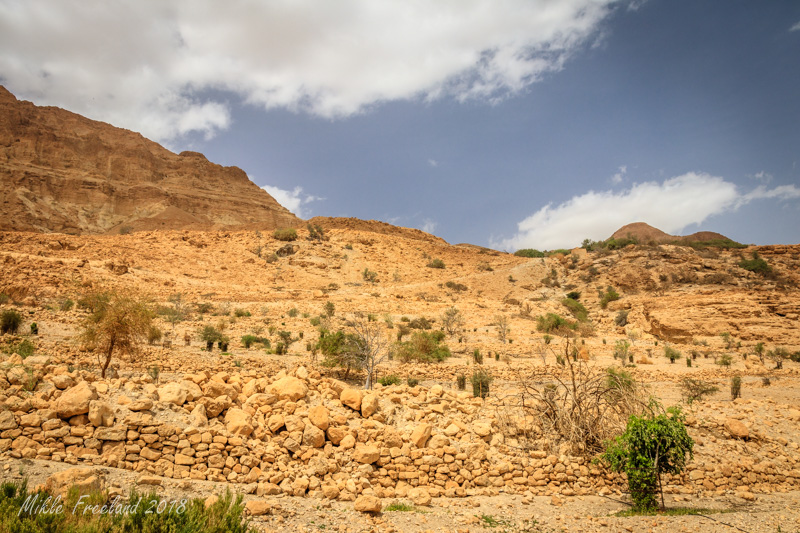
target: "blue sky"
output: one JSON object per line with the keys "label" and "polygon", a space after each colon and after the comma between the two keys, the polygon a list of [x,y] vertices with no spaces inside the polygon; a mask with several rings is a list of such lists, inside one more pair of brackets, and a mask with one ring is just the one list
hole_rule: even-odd
{"label": "blue sky", "polygon": [[577,246],[583,238],[603,239],[626,222],[644,221],[674,234],[710,229],[746,243],[799,243],[800,233],[800,3],[792,1],[647,0],[632,3],[597,0],[517,0],[413,2],[343,0],[338,3],[304,2],[247,4],[231,1],[222,12],[215,1],[143,3],[125,8],[55,1],[48,10],[30,8],[31,2],[0,1],[0,81],[20,98],[62,107],[144,133],[176,151],[197,149],[214,162],[242,167],[252,179],[301,216],[349,216],[426,229],[454,243],[467,242],[511,250],[522,247],[551,248]]}

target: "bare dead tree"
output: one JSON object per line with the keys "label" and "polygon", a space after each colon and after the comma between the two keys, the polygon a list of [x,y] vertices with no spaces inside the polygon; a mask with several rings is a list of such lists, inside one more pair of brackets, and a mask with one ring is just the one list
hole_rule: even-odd
{"label": "bare dead tree", "polygon": [[367,375],[365,389],[372,389],[376,369],[388,355],[388,341],[377,321],[370,322],[367,316],[359,312],[348,322],[348,326],[351,330],[354,340],[355,354],[362,368],[366,369]]}

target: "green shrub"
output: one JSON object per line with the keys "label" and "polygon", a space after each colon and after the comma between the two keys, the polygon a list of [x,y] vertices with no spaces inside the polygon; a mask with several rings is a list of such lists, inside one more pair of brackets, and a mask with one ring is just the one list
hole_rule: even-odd
{"label": "green shrub", "polygon": [[315,317],[311,317],[309,320],[311,325],[315,327],[319,326],[321,322],[321,317],[317,316]]}
{"label": "green shrub", "polygon": [[212,343],[218,342],[222,337],[221,332],[214,327],[209,325],[205,325],[200,332],[200,338],[207,343],[211,342]]}
{"label": "green shrub", "polygon": [[323,241],[326,240],[324,229],[319,225],[313,225],[308,222],[307,228],[309,235],[309,240]]}
{"label": "green shrub", "polygon": [[761,275],[765,275],[771,273],[772,269],[769,264],[754,251],[751,259],[744,259],[743,257],[739,263],[739,267],[751,272],[753,272]]}
{"label": "green shrub", "polygon": [[236,317],[249,317],[251,316],[251,312],[245,309],[240,308],[236,308],[238,309],[235,309],[234,314]]}
{"label": "green shrub", "polygon": [[10,298],[5,292],[1,292],[3,293],[0,293],[0,306],[9,302]]}
{"label": "green shrub", "polygon": [[468,290],[467,286],[463,284],[451,281],[447,281],[445,284],[445,288],[446,287],[457,292],[462,292]]}
{"label": "green shrub", "polygon": [[486,398],[489,394],[490,390],[490,385],[493,379],[488,373],[482,370],[477,370],[471,377],[471,381],[474,397]]}
{"label": "green shrub", "polygon": [[242,345],[247,349],[248,349],[252,346],[253,342],[254,344],[257,340],[259,338],[253,335],[245,335],[241,337],[241,339]]}
{"label": "green shrub", "polygon": [[660,479],[662,473],[679,474],[685,469],[687,455],[692,458],[694,443],[686,431],[685,418],[678,407],[672,407],[660,415],[646,414],[640,416],[632,415],[629,420],[625,432],[608,445],[601,457],[614,472],[626,472],[629,490],[635,509],[639,511],[655,509],[658,505],[656,497],[662,485]]}
{"label": "green shrub", "polygon": [[556,333],[563,332],[567,330],[575,330],[577,327],[577,323],[568,320],[555,313],[548,313],[543,316],[538,316],[536,320],[537,324],[537,331],[547,333]]}
{"label": "green shrub", "polygon": [[430,268],[443,269],[445,268],[445,263],[440,259],[431,259],[427,264],[426,266]]}
{"label": "green shrub", "polygon": [[624,363],[627,361],[629,353],[630,347],[630,343],[626,340],[617,340],[615,343],[613,355],[614,359],[618,358]]}
{"label": "green shrub", "polygon": [[616,316],[614,321],[617,326],[622,327],[626,326],[628,322],[628,318],[629,310],[620,310]]}
{"label": "green shrub", "polygon": [[566,298],[568,298],[574,300],[579,300],[581,296],[581,293],[577,291],[571,291],[566,294]]}
{"label": "green shrub", "polygon": [[30,325],[30,331],[31,335],[38,335],[39,331],[38,329],[38,325],[36,322],[32,322]]}
{"label": "green shrub", "polygon": [[152,345],[161,340],[163,335],[162,330],[156,326],[151,324],[148,331],[147,338],[149,344]]}
{"label": "green shrub", "polygon": [[426,363],[443,361],[451,356],[451,352],[448,346],[440,343],[444,336],[444,333],[439,331],[433,332],[418,331],[414,333],[409,341],[395,343],[394,356],[404,362],[417,361]]}
{"label": "green shrub", "polygon": [[[719,391],[719,388],[705,381],[688,377],[685,377],[681,382],[680,387],[687,404],[691,405],[695,401],[701,401],[706,397]],[[686,361],[692,361],[688,357]]]}
{"label": "green shrub", "polygon": [[620,295],[616,292],[614,288],[608,285],[606,292],[601,296],[600,303],[602,309],[606,309],[609,302],[615,301],[620,299]]}
{"label": "green shrub", "polygon": [[430,330],[432,327],[432,323],[430,319],[423,317],[419,317],[421,318],[416,318],[410,321],[408,325],[410,329]]}
{"label": "green shrub", "polygon": [[456,379],[457,386],[458,390],[465,390],[466,386],[466,376],[463,374],[459,374]]}
{"label": "green shrub", "polygon": [[7,309],[9,310],[4,310],[0,316],[0,333],[9,334],[16,334],[23,320],[22,315],[17,311],[13,309]]}
{"label": "green shrub", "polygon": [[[116,505],[125,506],[125,512],[99,512],[100,507],[111,501],[106,493],[94,492],[79,498],[80,493],[74,488],[62,503],[64,509],[60,512],[37,512],[51,494],[45,491],[29,492],[26,479],[21,482],[4,481],[0,486],[0,531],[27,533],[139,533],[144,532],[221,533],[256,533],[244,516],[244,508],[241,495],[234,497],[229,490],[215,503],[207,508],[202,499],[167,499],[154,492],[144,495],[139,494],[134,487],[127,502],[121,501]],[[38,505],[30,506],[31,501],[36,501]],[[96,506],[98,511],[94,512],[90,506]]]}
{"label": "green shrub", "polygon": [[24,359],[32,355],[35,351],[35,346],[29,339],[24,339],[17,344],[13,344],[3,349],[9,353],[18,354]]}
{"label": "green shrub", "polygon": [[297,308],[291,308],[287,313],[289,317],[294,318],[298,316],[299,314],[299,312]]}
{"label": "green shrub", "polygon": [[670,363],[674,363],[678,359],[679,359],[683,356],[679,351],[669,346],[664,345],[664,354],[670,361]]}
{"label": "green shrub", "polygon": [[584,305],[575,299],[568,298],[564,298],[561,302],[572,314],[578,321],[583,322],[588,321],[588,312]]}
{"label": "green shrub", "polygon": [[289,242],[297,240],[297,233],[295,229],[291,228],[285,229],[278,229],[274,230],[273,235],[275,239],[280,241]]}
{"label": "green shrub", "polygon": [[74,301],[68,298],[64,300],[63,300],[60,305],[60,310],[63,311],[68,311],[72,309],[74,305]]}
{"label": "green shrub", "polygon": [[476,348],[473,352],[473,360],[475,364],[483,364],[483,356],[479,349]]}
{"label": "green shrub", "polygon": [[324,306],[324,309],[325,313],[328,317],[332,317],[334,315],[335,311],[335,305],[332,301],[327,301]]}
{"label": "green shrub", "polygon": [[416,387],[419,383],[419,379],[415,378],[408,377],[407,380],[407,385],[410,387]]}
{"label": "green shrub", "polygon": [[742,380],[741,376],[737,375],[731,378],[731,399],[734,400],[741,397],[741,388]]}
{"label": "green shrub", "polygon": [[384,386],[395,385],[399,384],[401,382],[400,378],[396,375],[392,374],[393,375],[388,375],[383,377],[378,380],[379,383]]}
{"label": "green shrub", "polygon": [[545,257],[545,253],[541,251],[534,249],[520,249],[515,252],[514,255],[519,257],[532,258],[541,258]]}
{"label": "green shrub", "polygon": [[365,267],[362,273],[362,278],[365,282],[374,283],[378,283],[378,276],[376,272],[372,271]]}
{"label": "green shrub", "polygon": [[718,356],[716,360],[716,364],[727,367],[731,366],[733,359],[731,355],[726,353],[719,356]]}

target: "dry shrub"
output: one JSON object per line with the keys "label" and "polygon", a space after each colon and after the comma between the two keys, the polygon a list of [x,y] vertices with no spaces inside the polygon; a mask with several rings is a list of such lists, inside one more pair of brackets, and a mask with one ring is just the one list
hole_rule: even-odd
{"label": "dry shrub", "polygon": [[604,442],[620,434],[624,429],[630,415],[644,413],[648,408],[649,399],[642,388],[627,372],[611,368],[604,371],[596,369],[580,359],[573,360],[570,340],[563,344],[564,354],[561,358],[564,362],[564,370],[549,375],[546,381],[521,376],[519,380],[520,393],[504,398],[503,406],[498,412],[499,423],[504,435],[516,440],[521,449],[543,449],[560,453],[567,452],[575,455],[592,456],[604,450]]}

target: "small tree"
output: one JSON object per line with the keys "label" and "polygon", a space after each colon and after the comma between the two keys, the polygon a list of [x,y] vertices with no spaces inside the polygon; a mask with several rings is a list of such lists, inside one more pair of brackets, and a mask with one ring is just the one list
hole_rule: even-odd
{"label": "small tree", "polygon": [[368,320],[368,317],[361,313],[357,313],[353,319],[348,322],[348,326],[352,330],[351,337],[355,342],[353,346],[356,351],[356,357],[360,364],[367,372],[367,377],[365,385],[365,389],[371,389],[373,384],[373,377],[377,368],[388,354],[388,342],[377,322]]}
{"label": "small tree", "polygon": [[183,320],[185,316],[185,311],[181,292],[170,296],[168,300],[172,305],[172,307],[166,310],[165,319],[171,323],[172,330],[174,333],[175,324]]}
{"label": "small tree", "polygon": [[23,320],[22,315],[17,311],[12,309],[10,310],[5,310],[0,317],[0,333],[7,333],[16,334]]}
{"label": "small tree", "polygon": [[454,307],[450,307],[444,312],[441,318],[442,327],[447,334],[452,336],[459,332],[464,325],[464,321],[463,317],[458,309]]}
{"label": "small tree", "polygon": [[614,472],[626,472],[629,489],[636,510],[651,510],[657,507],[657,494],[661,492],[662,508],[664,504],[661,473],[680,474],[686,466],[686,457],[693,458],[693,443],[686,430],[685,419],[679,407],[669,407],[666,413],[630,417],[625,432],[608,445],[602,457]]}
{"label": "small tree", "polygon": [[510,330],[508,317],[502,314],[497,314],[495,318],[494,322],[497,327],[497,331],[498,337],[501,342],[505,344]]}
{"label": "small tree", "polygon": [[332,301],[327,301],[325,304],[324,309],[326,316],[331,317],[334,315],[335,311],[335,305]]}
{"label": "small tree", "polygon": [[139,342],[147,338],[150,331],[152,320],[152,313],[144,302],[132,296],[110,293],[107,297],[98,300],[102,302],[83,323],[80,338],[105,357],[102,367],[101,375],[104,379],[107,369],[115,352],[131,353],[135,351]]}

